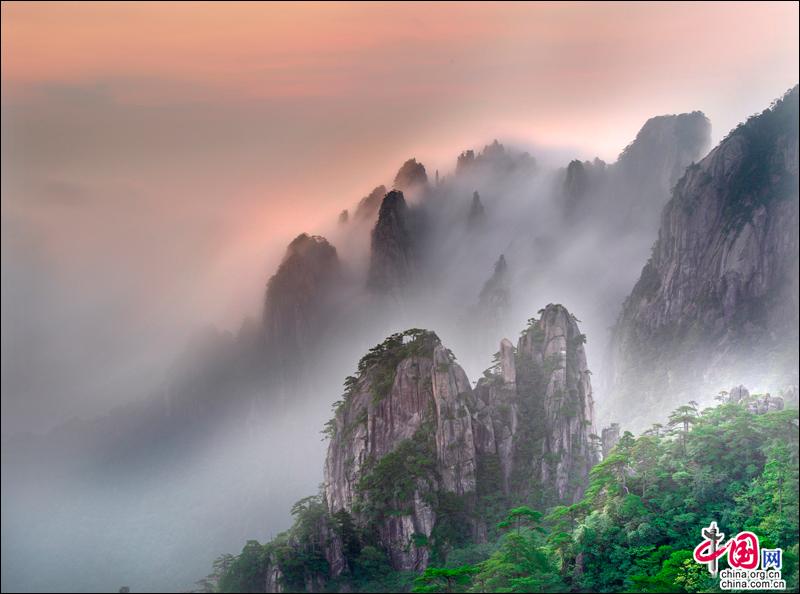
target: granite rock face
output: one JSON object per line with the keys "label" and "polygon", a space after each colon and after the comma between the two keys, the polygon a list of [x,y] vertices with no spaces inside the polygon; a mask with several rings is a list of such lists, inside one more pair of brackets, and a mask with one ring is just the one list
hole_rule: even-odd
{"label": "granite rock face", "polygon": [[[428,565],[431,541],[435,542],[443,502],[458,500],[465,510],[476,506],[480,494],[502,494],[511,502],[527,500],[533,490],[546,502],[573,502],[581,496],[592,463],[597,460],[588,439],[593,429],[593,401],[581,335],[575,319],[560,305],[549,305],[521,338],[517,349],[506,338],[501,342],[496,367],[488,371],[474,389],[453,355],[431,331],[413,330],[391,336],[360,361],[358,375],[347,379],[347,391],[329,426],[330,441],[325,466],[324,498],[331,518],[346,511],[360,527],[373,527],[394,569],[419,571]],[[327,534],[318,540],[329,543],[325,555],[334,576],[347,570],[334,534]],[[487,527],[465,520],[478,540]]]}
{"label": "granite rock face", "polygon": [[633,226],[640,232],[655,233],[658,223],[658,216],[671,194],[672,189],[687,167],[702,157],[710,144],[710,123],[701,111],[681,114],[657,116],[648,120],[631,143],[625,148],[615,163],[608,165],[601,160],[587,161],[572,160],[562,172],[560,192],[564,217],[568,223],[587,223],[593,228],[599,225],[630,231]]}
{"label": "granite rock face", "polygon": [[561,305],[551,304],[542,310],[539,320],[532,319],[529,328],[524,331],[515,350],[507,338],[501,342],[497,365],[480,379],[475,389],[476,413],[476,442],[479,447],[479,459],[496,459],[501,470],[504,492],[514,495],[529,489],[532,482],[546,494],[545,499],[552,501],[578,501],[582,495],[588,471],[598,458],[590,439],[594,431],[594,402],[584,348],[585,337],[579,330],[576,319]]}
{"label": "granite rock face", "polygon": [[497,375],[481,378],[475,389],[475,408],[473,414],[473,422],[475,438],[480,461],[485,465],[494,460],[499,466],[502,490],[505,495],[511,492],[511,474],[513,467],[515,440],[519,423],[519,408],[517,403],[515,350],[509,339],[503,339],[500,344],[499,365],[496,369]]}
{"label": "granite rock face", "polygon": [[474,191],[468,214],[467,223],[468,229],[473,230],[482,228],[486,223],[486,216],[485,209],[481,201],[480,196],[478,191]]}
{"label": "granite rock face", "polygon": [[402,165],[395,177],[394,181],[393,188],[397,190],[406,191],[425,186],[428,181],[426,170],[422,163],[417,162],[415,158],[411,158]]}
{"label": "granite rock face", "polygon": [[611,451],[618,442],[620,438],[620,425],[617,423],[613,423],[608,427],[603,428],[601,435],[601,443],[603,459],[606,459]]}
{"label": "granite rock face", "polygon": [[301,234],[290,243],[280,266],[267,285],[263,317],[263,335],[269,357],[280,360],[281,365],[292,365],[302,360],[307,352],[324,332],[324,327],[329,319],[336,288],[341,279],[341,269],[336,250],[324,237]]}
{"label": "granite rock face", "polygon": [[266,576],[265,592],[270,593],[280,593],[284,592],[283,585],[283,574],[273,554],[270,558],[270,561],[267,569]]}
{"label": "granite rock face", "polygon": [[742,385],[738,385],[730,389],[728,397],[729,402],[734,403],[739,403],[748,400],[750,396],[750,392],[746,387]]}
{"label": "granite rock face", "polygon": [[[414,443],[429,456],[424,470],[417,476],[390,476],[387,480],[407,479],[411,483],[409,500],[385,502],[394,509],[403,509],[406,513],[378,513],[376,521],[381,543],[388,553],[393,567],[399,570],[420,570],[427,565],[428,549],[415,544],[415,535],[430,537],[436,521],[436,512],[430,502],[431,491],[463,495],[475,492],[475,473],[476,457],[468,399],[471,389],[466,374],[432,332],[417,331],[390,337],[390,343],[379,356],[363,361],[359,377],[353,380],[352,391],[337,412],[325,467],[325,496],[331,514],[345,509],[363,523],[367,521],[366,515],[357,510],[365,507],[364,481],[381,461],[404,445]],[[375,491],[367,491],[376,500]]]}
{"label": "granite rock face", "polygon": [[417,266],[408,208],[402,191],[390,191],[384,198],[380,208],[377,222],[372,232],[370,260],[367,283],[369,288],[377,293],[392,294],[402,293],[415,276]]}
{"label": "granite rock face", "polygon": [[517,350],[517,390],[521,399],[532,400],[543,415],[544,426],[541,457],[533,466],[538,466],[541,484],[553,490],[558,500],[579,500],[582,495],[586,477],[597,458],[589,437],[596,432],[594,426],[594,401],[584,347],[585,337],[579,330],[576,318],[562,306],[550,304],[543,310],[540,319],[533,322],[520,338]]}
{"label": "granite rock face", "polygon": [[747,370],[765,385],[797,384],[798,298],[798,92],[796,87],[772,107],[736,129],[703,160],[687,169],[662,215],[658,240],[637,284],[626,301],[612,337],[612,388],[616,418],[643,418],[657,401],[662,409],[692,399],[691,388],[697,389],[697,378],[713,394]]}
{"label": "granite rock face", "polygon": [[701,111],[674,115],[666,115],[650,118],[639,131],[635,139],[622,153],[614,166],[642,201],[651,196],[669,195],[675,182],[681,177],[686,167],[703,155],[710,143],[711,123]]}
{"label": "granite rock face", "polygon": [[494,140],[491,144],[487,145],[477,154],[472,150],[467,150],[461,153],[457,159],[456,168],[456,176],[478,175],[497,178],[510,175],[533,173],[536,169],[536,160],[526,152],[519,153],[507,149],[498,140]]}
{"label": "granite rock face", "polygon": [[784,410],[786,403],[783,396],[774,396],[769,393],[761,394],[750,394],[749,390],[742,385],[731,388],[728,392],[727,401],[731,403],[738,404],[746,406],[748,411],[754,414],[764,414],[768,412]]}
{"label": "granite rock face", "polygon": [[363,221],[374,222],[376,218],[382,202],[387,192],[385,186],[379,185],[373,189],[370,193],[359,201],[353,216],[356,221]]}
{"label": "granite rock face", "polygon": [[563,183],[564,209],[567,218],[573,218],[576,212],[583,201],[590,188],[590,176],[591,164],[588,162],[584,163],[579,160],[573,160],[567,166]]}
{"label": "granite rock face", "polygon": [[498,328],[505,319],[509,312],[511,305],[510,276],[505,256],[501,254],[494,266],[493,273],[483,286],[479,295],[478,307],[482,318],[493,328]]}

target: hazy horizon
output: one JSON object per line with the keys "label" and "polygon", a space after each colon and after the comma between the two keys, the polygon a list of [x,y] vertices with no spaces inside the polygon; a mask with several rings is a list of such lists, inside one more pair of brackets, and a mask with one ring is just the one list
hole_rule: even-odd
{"label": "hazy horizon", "polygon": [[[798,3],[424,3],[2,2],[2,213],[2,295],[3,591],[105,591],[129,584],[134,591],[182,591],[207,574],[218,554],[237,552],[248,539],[269,540],[291,525],[291,503],[318,491],[329,441],[320,434],[360,358],[387,335],[415,326],[434,330],[475,385],[504,336],[514,341],[548,303],[562,303],[578,326],[568,344],[581,343],[580,392],[589,413],[580,429],[585,436],[615,421],[634,432],[666,418],[668,402],[638,415],[613,393],[612,329],[650,254],[672,186],[732,130],[798,84]],[[779,357],[774,376],[758,361],[746,369],[737,361],[691,395],[704,406],[718,390],[745,383],[753,392],[786,388]],[[426,167],[428,181],[397,182],[410,206],[392,195],[372,243],[379,201],[364,217],[353,214],[358,202],[380,184],[391,190],[398,169],[412,157]],[[288,243],[302,233],[324,235],[337,250],[338,259],[324,242],[299,241],[264,303],[269,279],[278,272]],[[746,234],[725,257],[751,247]],[[570,160],[605,160],[568,169]],[[458,162],[468,148],[479,156]]]}
{"label": "hazy horizon", "polygon": [[[433,171],[450,172],[461,149],[478,148],[496,138],[563,166],[573,157],[614,159],[650,116],[701,110],[712,120],[712,143],[794,84],[798,65],[797,4],[468,4],[455,9],[443,4],[197,4],[9,3],[3,3],[2,100],[3,431],[41,430],[75,416],[91,416],[143,395],[152,385],[132,386],[129,379],[144,369],[157,378],[194,328],[210,324],[234,330],[245,315],[258,315],[263,289],[287,242],[300,232],[324,232],[340,210],[351,207],[379,183],[388,183],[401,163],[412,155]],[[46,373],[5,364],[33,358]],[[100,375],[88,362],[103,366]]]}

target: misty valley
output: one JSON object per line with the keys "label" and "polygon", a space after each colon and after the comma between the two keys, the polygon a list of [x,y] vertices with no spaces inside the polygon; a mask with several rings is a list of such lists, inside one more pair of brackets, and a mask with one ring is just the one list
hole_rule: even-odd
{"label": "misty valley", "polygon": [[723,593],[800,591],[800,2],[619,2],[307,2],[4,1],[0,5],[0,278],[0,592],[200,592],[204,593],[547,592]]}
{"label": "misty valley", "polygon": [[797,86],[734,129],[712,149],[710,121],[699,111],[649,118],[615,162],[568,160],[560,165],[497,141],[457,156],[453,170],[432,172],[414,157],[402,164],[395,177],[347,204],[323,236],[304,232],[292,240],[266,285],[260,317],[244,317],[237,333],[211,328],[198,332],[149,395],[95,418],[72,420],[44,434],[21,433],[5,438],[2,449],[3,511],[3,590],[269,592],[719,592],[718,579],[692,557],[703,527],[714,521],[730,532],[751,530],[765,548],[783,550],[782,574],[789,591],[798,589],[798,92]]}

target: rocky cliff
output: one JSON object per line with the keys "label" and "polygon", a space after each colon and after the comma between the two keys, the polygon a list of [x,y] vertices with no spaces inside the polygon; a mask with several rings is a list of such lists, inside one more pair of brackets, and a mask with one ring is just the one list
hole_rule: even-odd
{"label": "rocky cliff", "polygon": [[393,185],[394,189],[403,191],[407,191],[423,187],[427,184],[428,180],[426,171],[424,165],[411,158],[402,165],[395,177]]}
{"label": "rocky cliff", "polygon": [[501,254],[494,266],[493,273],[483,286],[480,292],[478,306],[482,319],[491,325],[493,329],[497,329],[508,314],[510,309],[510,276],[505,256]]}
{"label": "rocky cliff", "polygon": [[[325,465],[324,497],[330,517],[347,516],[353,524],[374,535],[394,570],[420,570],[460,538],[480,541],[496,523],[486,517],[483,497],[501,497],[507,501],[543,505],[577,501],[596,455],[589,444],[593,425],[593,402],[583,343],[575,318],[560,305],[549,305],[523,334],[516,349],[509,340],[502,340],[496,363],[474,389],[453,355],[431,331],[413,330],[391,336],[360,361],[357,375],[346,379],[346,392],[326,430],[331,439]],[[342,543],[333,537],[325,552],[334,577],[348,570]]]}
{"label": "rocky cliff", "polygon": [[593,162],[576,160],[571,161],[566,168],[562,189],[563,201],[563,210],[565,217],[570,221],[580,217],[581,213],[589,194],[604,190],[607,179],[607,167],[605,162],[596,158]]}
{"label": "rocky cliff", "polygon": [[481,229],[486,223],[486,216],[485,209],[480,198],[479,192],[475,191],[473,194],[472,200],[468,214],[467,221],[467,227],[471,230]]}
{"label": "rocky cliff", "polygon": [[536,170],[536,160],[526,152],[516,152],[508,149],[502,144],[495,140],[490,144],[485,146],[477,155],[474,150],[467,150],[462,152],[457,159],[456,168],[456,175],[461,176],[472,174],[476,175],[500,178],[508,175],[520,173],[530,174]]}
{"label": "rocky cliff", "polygon": [[278,269],[268,282],[263,315],[263,332],[268,356],[281,366],[298,362],[323,332],[325,326],[329,321],[335,290],[341,279],[340,265],[336,249],[323,237],[301,234],[290,243]]}
{"label": "rocky cliff", "polygon": [[572,160],[560,175],[560,193],[564,217],[569,222],[588,221],[592,227],[605,226],[625,229],[628,234],[632,228],[640,232],[655,233],[660,212],[670,196],[673,187],[688,166],[703,157],[710,143],[711,124],[702,112],[695,112],[652,117],[644,124],[633,141],[624,149],[615,163],[609,165],[598,159],[591,161]]}
{"label": "rocky cliff", "polygon": [[380,208],[376,224],[372,232],[371,241],[370,261],[367,284],[374,292],[395,294],[402,293],[414,275],[417,265],[411,226],[409,209],[401,191],[390,191],[384,198]]}
{"label": "rocky cliff", "polygon": [[679,179],[688,165],[700,158],[709,147],[711,127],[710,122],[701,111],[674,115],[666,115],[650,118],[639,131],[635,139],[620,155],[615,165],[622,177],[638,197],[641,203],[660,195],[669,195],[675,182]]}
{"label": "rocky cliff", "polygon": [[536,491],[540,501],[576,501],[581,497],[586,476],[597,458],[590,436],[594,433],[594,402],[584,348],[585,337],[579,330],[576,319],[563,306],[550,304],[542,311],[539,319],[531,319],[529,327],[522,333],[515,352],[509,342],[502,343],[496,367],[486,373],[476,386],[476,400],[489,410],[491,425],[483,423],[485,433],[494,434],[495,450],[491,451],[491,441],[480,442],[489,446],[481,453],[497,456],[505,491],[518,494]]}
{"label": "rocky cliff", "polygon": [[356,208],[354,215],[355,220],[373,222],[376,218],[378,212],[382,202],[387,192],[385,186],[379,185],[372,190],[369,194],[360,200]]}
{"label": "rocky cliff", "polygon": [[612,401],[617,418],[643,418],[657,403],[661,410],[690,399],[690,386],[696,395],[698,379],[712,395],[740,376],[767,388],[797,383],[798,299],[798,92],[796,87],[772,107],[735,129],[705,159],[686,169],[662,215],[658,239],[637,283],[625,303],[612,339]]}
{"label": "rocky cliff", "polygon": [[325,493],[330,512],[334,514],[343,510],[356,516],[360,523],[374,526],[394,568],[401,570],[421,570],[428,562],[429,548],[421,544],[431,538],[437,519],[437,505],[442,494],[464,495],[475,492],[475,450],[467,395],[472,391],[467,377],[452,355],[432,332],[413,330],[392,337],[371,351],[360,363],[358,377],[348,380],[349,390],[336,412],[325,467]]}

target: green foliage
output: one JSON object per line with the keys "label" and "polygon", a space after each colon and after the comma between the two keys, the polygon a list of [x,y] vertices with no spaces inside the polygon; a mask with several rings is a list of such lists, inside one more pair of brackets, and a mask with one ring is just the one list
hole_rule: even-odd
{"label": "green foliage", "polygon": [[478,571],[477,568],[470,565],[466,565],[456,568],[443,568],[429,567],[416,579],[412,592],[428,593],[443,592],[447,593],[460,592],[467,592],[466,588],[470,585],[472,576]]}
{"label": "green foliage", "polygon": [[[374,402],[379,402],[389,394],[394,383],[397,367],[403,359],[410,357],[432,357],[433,350],[440,341],[434,332],[414,328],[403,332],[392,334],[381,343],[372,348],[368,352],[358,363],[357,376],[348,376],[344,382],[344,393],[341,399],[332,404],[333,417],[326,422],[321,431],[324,440],[335,438],[337,431],[337,419],[344,414],[353,397],[364,382],[369,382]],[[345,426],[343,430],[345,437],[361,423],[367,421],[364,415],[353,423]],[[456,360],[453,354],[448,348],[447,355],[450,364]],[[439,365],[439,371],[446,371],[445,365]]]}
{"label": "green foliage", "polygon": [[558,560],[553,548],[546,541],[547,532],[538,525],[543,515],[525,505],[509,510],[502,524],[515,529],[500,538],[494,550],[484,547],[481,551],[470,550],[471,554],[482,553],[480,561],[446,567],[430,567],[416,580],[413,592],[566,592],[566,586],[558,572]]}
{"label": "green foliage", "polygon": [[[540,344],[545,338],[545,333],[539,319],[535,318],[529,318],[527,326],[520,334],[523,335],[530,334],[531,341],[535,344]],[[544,310],[540,310],[540,314],[544,312]]]}
{"label": "green foliage", "polygon": [[220,592],[242,592],[247,593],[263,591],[266,580],[266,573],[265,550],[257,541],[252,540],[247,542],[240,555],[229,561],[220,578],[218,586]]}
{"label": "green foliage", "polygon": [[223,554],[216,558],[212,565],[213,570],[209,575],[195,583],[196,588],[195,591],[210,593],[220,591],[220,582],[224,576],[228,573],[232,565],[236,560],[236,556],[229,554]]}
{"label": "green foliage", "polygon": [[362,551],[362,545],[356,525],[350,513],[343,509],[333,514],[333,525],[342,543],[342,551],[350,569],[352,570],[359,559]]}
{"label": "green foliage", "polygon": [[514,527],[519,535],[521,527],[525,526],[530,527],[538,525],[542,517],[541,512],[536,511],[527,506],[520,506],[510,510],[504,519],[498,525],[499,528],[504,528]]}
{"label": "green foliage", "polygon": [[501,376],[502,370],[501,355],[499,351],[493,354],[492,359],[492,365],[488,368],[483,371],[483,376],[487,379],[493,381],[503,381]]}
{"label": "green foliage", "polygon": [[[763,545],[784,549],[783,576],[790,591],[798,590],[798,415],[796,409],[757,415],[748,412],[745,405],[727,403],[699,412],[695,403],[677,408],[670,416],[671,432],[658,425],[637,438],[626,431],[610,454],[591,470],[589,487],[580,503],[542,507],[544,515],[527,504],[542,495],[528,490],[521,502],[518,495],[503,495],[499,457],[478,459],[476,497],[439,492],[433,427],[423,426],[415,435],[378,461],[369,461],[357,487],[359,507],[351,514],[342,510],[330,517],[320,496],[303,499],[293,507],[294,527],[265,546],[250,540],[240,555],[220,557],[213,573],[198,584],[207,591],[263,591],[268,570],[276,564],[282,574],[283,591],[303,591],[309,579],[331,591],[378,592],[462,592],[555,592],[578,591],[615,592],[718,592],[718,582],[690,556],[700,537],[700,528],[715,520],[729,536],[746,529],[758,534]],[[407,513],[415,493],[435,509],[436,521],[430,536],[415,532],[408,545],[429,550],[431,563],[422,575],[392,570],[387,553],[376,537],[376,524],[388,516]],[[331,579],[319,526],[327,522],[340,539],[347,566],[343,576]],[[518,377],[523,386],[535,384],[537,369],[528,369]],[[474,542],[473,528],[480,525],[487,527],[488,542]],[[528,434],[531,453],[536,451],[535,431]]]}
{"label": "green foliage", "polygon": [[477,566],[478,571],[473,578],[472,592],[564,592],[568,591],[559,574],[556,557],[546,544],[544,537],[539,531],[526,528],[520,532],[512,532],[503,537],[500,548],[488,559]]}
{"label": "green foliage", "polygon": [[430,499],[436,514],[436,522],[431,534],[430,545],[432,562],[444,564],[448,561],[449,555],[453,548],[465,546],[469,544],[471,536],[471,522],[472,518],[465,497],[447,492],[433,493]]}
{"label": "green foliage", "polygon": [[325,423],[321,432],[324,435],[323,440],[328,439],[332,439],[336,434],[336,419],[334,416]]}
{"label": "green foliage", "polygon": [[768,109],[753,116],[730,133],[729,138],[741,137],[747,158],[741,160],[741,166],[736,169],[728,186],[731,190],[731,194],[726,201],[724,214],[728,225],[737,229],[751,220],[756,209],[774,200],[782,200],[798,194],[798,178],[796,173],[792,174],[775,155],[778,138],[792,134],[796,145],[798,130],[798,87],[794,87]]}
{"label": "green foliage", "polygon": [[[762,415],[750,414],[742,405],[726,404],[698,413],[694,404],[678,408],[669,419],[676,431],[666,435],[659,429],[636,438],[627,433],[606,459],[592,470],[590,486],[572,525],[573,542],[568,557],[580,558],[583,572],[573,578],[572,588],[584,591],[690,592],[715,590],[704,567],[691,560],[691,550],[699,543],[699,529],[715,519],[728,534],[752,529],[763,541],[790,551],[798,542],[798,462],[797,411],[790,410]],[[796,579],[796,569],[786,565],[787,582]]]}
{"label": "green foliage", "polygon": [[360,377],[370,376],[373,398],[377,403],[388,395],[393,384],[397,367],[402,360],[409,357],[431,357],[434,349],[439,340],[434,332],[415,328],[400,333],[396,333],[388,337],[381,343],[370,349],[366,355],[358,363],[358,373]]}
{"label": "green foliage", "polygon": [[577,348],[578,345],[582,345],[586,344],[587,339],[585,334],[581,333],[574,336],[571,340],[571,345],[576,348]]}
{"label": "green foliage", "polygon": [[372,521],[380,521],[385,515],[398,514],[406,514],[411,511],[409,507],[413,502],[415,493],[420,487],[420,483],[426,485],[434,483],[436,469],[436,453],[432,427],[424,425],[417,430],[412,438],[401,442],[394,450],[376,461],[368,461],[357,485],[360,508]]}

